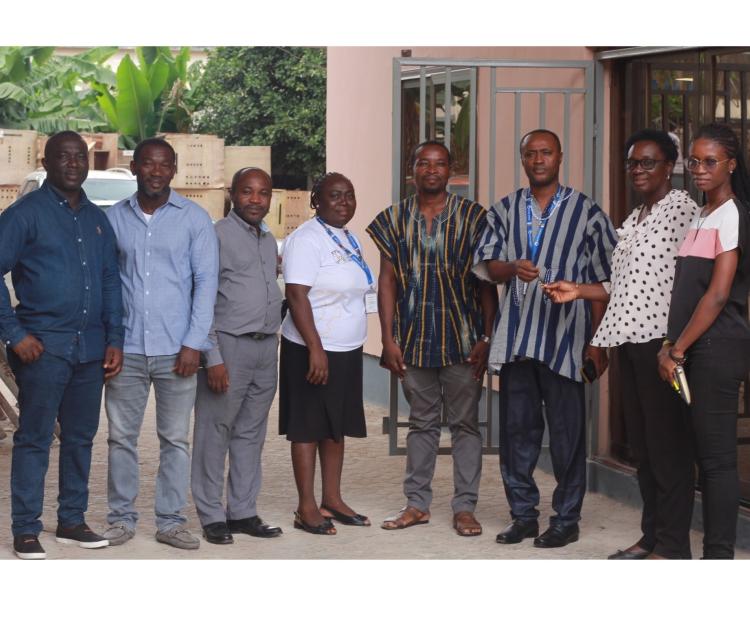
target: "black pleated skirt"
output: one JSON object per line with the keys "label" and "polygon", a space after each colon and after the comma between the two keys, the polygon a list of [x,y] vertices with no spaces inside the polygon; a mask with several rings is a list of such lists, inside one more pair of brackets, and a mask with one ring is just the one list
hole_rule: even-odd
{"label": "black pleated skirt", "polygon": [[305,379],[309,365],[309,352],[307,347],[290,341],[282,336],[280,351],[279,434],[286,435],[289,441],[300,442],[314,442],[326,439],[340,440],[343,436],[356,437],[366,437],[362,390],[363,378],[363,347],[344,352],[327,352],[329,372],[327,385],[312,385]]}

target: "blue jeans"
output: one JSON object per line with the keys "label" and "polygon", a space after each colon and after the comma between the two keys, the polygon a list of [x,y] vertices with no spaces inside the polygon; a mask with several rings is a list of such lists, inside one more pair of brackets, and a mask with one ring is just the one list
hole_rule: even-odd
{"label": "blue jeans", "polygon": [[186,505],[189,480],[189,441],[190,416],[194,405],[196,389],[196,375],[186,378],[172,372],[178,355],[148,357],[144,355],[125,353],[122,373],[108,382],[105,394],[105,404],[109,423],[108,490],[109,513],[107,519],[110,524],[121,523],[134,531],[138,516],[135,505],[139,484],[139,471],[137,445],[151,384],[153,383],[156,397],[156,428],[160,446],[159,464],[155,492],[156,528],[163,533],[186,522],[186,517],[180,513]]}
{"label": "blue jeans", "polygon": [[59,420],[61,430],[60,439],[59,468],[58,524],[66,528],[83,523],[88,501],[88,484],[93,440],[98,428],[104,372],[101,360],[79,364],[74,364],[46,352],[35,362],[24,365],[9,347],[8,359],[18,384],[20,413],[18,430],[14,433],[11,472],[12,532],[14,536],[25,534],[39,535],[43,527],[40,518],[43,510],[44,486],[55,422]]}

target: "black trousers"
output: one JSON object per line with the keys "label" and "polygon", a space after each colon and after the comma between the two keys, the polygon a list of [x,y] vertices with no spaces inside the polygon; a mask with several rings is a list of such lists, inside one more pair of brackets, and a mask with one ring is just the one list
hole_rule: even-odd
{"label": "black trousers", "polygon": [[551,524],[570,525],[578,523],[586,487],[585,426],[584,385],[559,375],[535,359],[506,363],[501,367],[499,399],[500,465],[506,496],[511,508],[511,518],[534,522],[538,517],[539,490],[533,478],[533,474],[541,448],[545,424],[542,409],[543,402],[549,429],[550,451],[554,474],[557,484],[553,494],[552,506],[556,514],[549,519]]}
{"label": "black trousers", "polygon": [[657,354],[661,347],[662,338],[643,343],[626,343],[617,348],[621,377],[623,411],[629,444],[637,466],[637,477],[643,502],[641,526],[643,534],[637,545],[664,557],[676,559],[690,559],[691,555],[689,534],[693,508],[695,467],[691,424],[686,405],[670,385],[660,379],[658,373]]}
{"label": "black trousers", "polygon": [[687,375],[692,396],[691,413],[699,471],[699,477],[702,494],[703,522],[704,526],[703,557],[707,559],[730,559],[734,557],[734,550],[739,502],[739,480],[737,466],[737,419],[739,388],[747,374],[750,361],[750,340],[712,339],[706,338],[696,343],[688,350]]}

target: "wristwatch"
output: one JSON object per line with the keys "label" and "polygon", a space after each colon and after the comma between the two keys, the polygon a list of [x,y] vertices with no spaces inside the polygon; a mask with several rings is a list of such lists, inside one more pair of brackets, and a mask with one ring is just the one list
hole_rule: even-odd
{"label": "wristwatch", "polygon": [[479,336],[479,340],[487,344],[489,344],[491,340],[489,336],[483,334]]}

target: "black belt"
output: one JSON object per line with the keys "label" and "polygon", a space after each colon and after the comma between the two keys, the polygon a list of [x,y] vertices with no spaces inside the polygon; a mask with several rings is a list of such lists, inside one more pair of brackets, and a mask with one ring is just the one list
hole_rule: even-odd
{"label": "black belt", "polygon": [[267,338],[276,335],[274,334],[270,334],[258,332],[250,332],[241,335],[244,337],[248,337],[254,340],[263,340]]}

